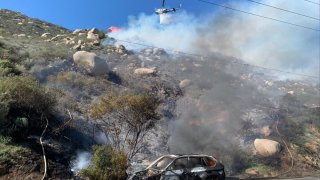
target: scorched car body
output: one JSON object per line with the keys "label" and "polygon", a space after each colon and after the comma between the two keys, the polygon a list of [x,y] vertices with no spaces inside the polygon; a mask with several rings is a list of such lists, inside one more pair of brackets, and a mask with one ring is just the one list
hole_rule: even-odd
{"label": "scorched car body", "polygon": [[145,170],[137,172],[130,176],[128,180],[211,180],[216,179],[220,180],[225,179],[225,173],[223,164],[213,157],[205,155],[167,155],[159,158],[149,165]]}

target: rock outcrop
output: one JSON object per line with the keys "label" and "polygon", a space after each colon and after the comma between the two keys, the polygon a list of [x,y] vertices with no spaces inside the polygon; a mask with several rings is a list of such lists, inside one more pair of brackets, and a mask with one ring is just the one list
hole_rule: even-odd
{"label": "rock outcrop", "polygon": [[101,31],[95,28],[94,28],[90,30],[89,30],[87,34],[87,39],[94,40],[99,40],[105,38],[105,34]]}

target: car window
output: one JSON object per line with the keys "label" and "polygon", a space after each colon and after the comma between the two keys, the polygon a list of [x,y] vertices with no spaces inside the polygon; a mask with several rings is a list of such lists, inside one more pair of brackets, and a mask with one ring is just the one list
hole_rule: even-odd
{"label": "car window", "polygon": [[189,168],[201,167],[205,166],[205,165],[201,157],[190,157],[189,160]]}
{"label": "car window", "polygon": [[188,161],[186,157],[182,158],[179,158],[175,160],[169,168],[170,170],[174,170],[187,168],[188,164]]}
{"label": "car window", "polygon": [[174,159],[169,157],[165,157],[161,159],[156,163],[152,166],[152,168],[160,170],[166,168]]}

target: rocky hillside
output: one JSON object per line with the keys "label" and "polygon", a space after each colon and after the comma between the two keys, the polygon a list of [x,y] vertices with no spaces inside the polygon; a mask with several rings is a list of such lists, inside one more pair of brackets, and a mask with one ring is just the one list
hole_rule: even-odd
{"label": "rocky hillside", "polygon": [[14,36],[22,37],[26,36],[30,38],[34,37],[38,37],[45,33],[49,33],[55,36],[59,34],[65,34],[69,32],[68,30],[62,27],[46,22],[42,21],[38,19],[30,18],[20,13],[4,9],[0,9],[1,18],[0,21],[0,31],[3,37],[11,35]]}
{"label": "rocky hillside", "polygon": [[[286,177],[316,175],[320,167],[320,141],[320,110],[319,81],[310,79],[294,80],[279,80],[274,72],[241,65],[242,61],[213,53],[206,58],[177,53],[173,54],[159,48],[126,49],[126,44],[108,43],[111,39],[103,31],[93,28],[70,31],[55,25],[7,10],[0,10],[0,125],[0,179],[11,179],[15,177],[22,179],[33,179],[42,177],[44,170],[41,147],[39,140],[48,120],[49,125],[43,139],[48,165],[47,177],[53,179],[79,178],[78,170],[83,166],[76,165],[82,152],[91,152],[92,145],[107,144],[126,153],[129,159],[128,173],[141,169],[151,161],[162,155],[170,153],[204,153],[221,159],[226,166],[227,175],[239,177]],[[143,131],[135,131],[131,129],[138,129]]]}

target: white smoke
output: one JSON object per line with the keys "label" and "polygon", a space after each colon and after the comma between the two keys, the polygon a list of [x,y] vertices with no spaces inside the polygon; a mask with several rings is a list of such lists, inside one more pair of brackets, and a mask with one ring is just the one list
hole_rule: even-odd
{"label": "white smoke", "polygon": [[82,151],[83,152],[78,152],[77,155],[76,159],[71,163],[71,171],[72,171],[77,174],[78,173],[83,169],[88,167],[90,165],[91,159],[92,156],[90,152]]}
{"label": "white smoke", "polygon": [[102,144],[108,144],[109,143],[109,139],[108,138],[104,132],[98,132],[97,136],[96,134],[94,138],[94,140],[97,142],[95,143]]}
{"label": "white smoke", "polygon": [[[197,19],[191,15],[183,11],[181,12],[170,16],[172,17],[163,17],[162,21],[168,22],[169,21],[174,21],[174,24],[162,25],[160,24],[159,15],[149,15],[141,14],[138,18],[134,17],[129,17],[129,23],[128,28],[120,32],[115,33],[111,33],[110,36],[120,40],[124,40],[128,41],[137,42],[152,46],[157,46],[162,47],[166,49],[177,50],[182,50],[186,51],[190,50],[191,43],[195,41],[197,37],[195,35],[197,34],[196,29],[196,25]],[[134,48],[141,49],[146,47],[138,46]],[[188,28],[185,24],[189,23]],[[129,46],[132,44],[125,44]]]}
{"label": "white smoke", "polygon": [[[171,15],[175,17],[175,22],[164,26],[159,24],[159,17],[156,15],[147,15],[143,14],[138,17],[130,17],[128,27],[120,33],[110,35],[117,39],[141,43],[152,46],[156,46],[172,50],[203,54],[218,53],[240,58],[252,64],[316,76],[319,76],[319,31],[314,31],[246,14],[223,9],[217,9],[210,14],[203,15],[202,17],[196,17],[183,11]],[[319,29],[319,21],[256,4],[235,2],[228,6],[238,9],[308,27],[315,29]],[[308,15],[308,16],[319,17],[318,7],[313,4],[302,1],[271,0],[259,2]],[[131,44],[126,44],[120,41],[119,42],[128,46]],[[141,49],[145,47],[135,46]],[[202,4],[206,6],[210,4]]]}

